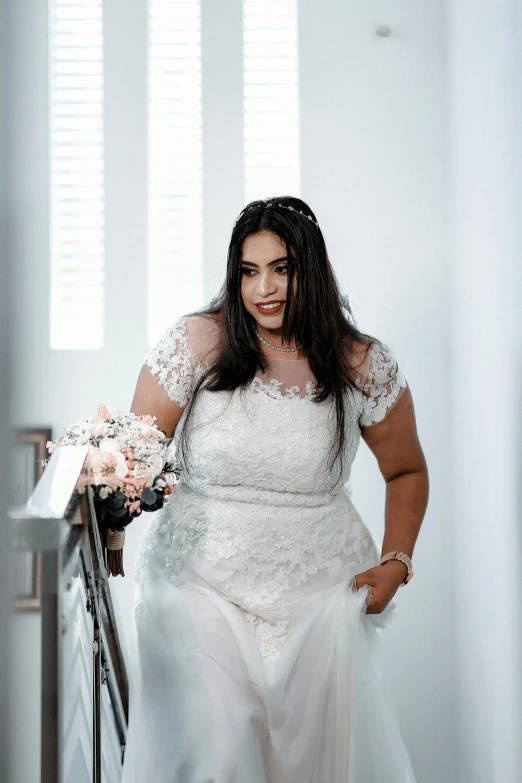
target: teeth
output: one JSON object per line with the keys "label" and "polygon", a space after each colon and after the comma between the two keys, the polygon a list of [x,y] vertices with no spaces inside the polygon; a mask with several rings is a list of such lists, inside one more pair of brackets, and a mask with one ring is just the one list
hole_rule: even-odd
{"label": "teeth", "polygon": [[280,301],[279,303],[275,303],[267,305],[258,305],[263,309],[273,309],[280,306],[282,304]]}

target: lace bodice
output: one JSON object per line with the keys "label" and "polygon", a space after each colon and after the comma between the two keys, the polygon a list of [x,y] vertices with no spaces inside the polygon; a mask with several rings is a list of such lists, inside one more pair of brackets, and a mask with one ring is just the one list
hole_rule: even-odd
{"label": "lace bodice", "polygon": [[[199,391],[188,425],[188,457],[173,495],[148,528],[138,555],[136,575],[138,583],[159,574],[178,584],[182,582],[185,563],[195,562],[244,610],[264,656],[274,657],[285,634],[290,595],[302,583],[325,574],[339,575],[348,557],[369,565],[378,562],[375,544],[351,502],[346,484],[360,441],[361,429],[382,421],[406,388],[406,381],[390,349],[379,341],[370,348],[356,380],[357,389],[346,392],[346,443],[342,476],[327,466],[336,426],[333,399],[317,403],[312,400],[316,381],[306,360],[269,359],[265,372],[260,371],[246,388],[223,392]],[[185,409],[199,374],[209,365],[216,342],[217,324],[200,316],[184,316],[172,324],[144,360],[172,402]],[[176,452],[185,412],[176,429],[172,449]]]}
{"label": "lace bodice", "polygon": [[[189,400],[195,381],[200,371],[207,366],[216,342],[217,324],[209,319],[198,315],[181,317],[168,327],[158,342],[145,357],[145,362],[172,402],[184,408]],[[399,368],[391,350],[380,341],[376,341],[369,351],[365,361],[361,363],[359,376],[355,379],[361,393],[356,397],[359,410],[359,426],[369,426],[382,420],[390,407],[394,405],[406,383],[405,377]],[[267,369],[263,372],[259,369],[252,383],[254,391],[262,391],[274,399],[302,397],[312,399],[316,381],[306,360],[269,357]]]}

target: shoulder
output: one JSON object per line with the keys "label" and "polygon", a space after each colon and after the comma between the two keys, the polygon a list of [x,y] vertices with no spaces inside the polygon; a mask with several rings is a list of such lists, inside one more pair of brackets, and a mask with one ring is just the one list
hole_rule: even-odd
{"label": "shoulder", "polygon": [[359,423],[361,427],[367,427],[382,421],[395,405],[408,385],[404,374],[400,368],[394,353],[388,344],[377,338],[372,337],[362,343],[358,343],[352,352],[353,358],[351,366],[355,369],[353,380],[358,391],[359,407]]}
{"label": "shoulder", "polygon": [[372,341],[369,339],[352,341],[350,345],[346,350],[349,365],[351,369],[351,374],[352,380],[356,383],[361,382],[365,377],[367,373],[370,351],[372,347]]}
{"label": "shoulder", "polygon": [[187,333],[196,337],[200,335],[208,335],[219,333],[221,322],[221,315],[218,313],[204,313],[195,312],[183,316],[178,320],[186,326]]}
{"label": "shoulder", "polygon": [[221,334],[221,317],[219,313],[194,313],[182,317],[181,321],[184,328],[188,343],[188,346],[194,359],[203,364],[203,363],[212,359],[219,347]]}
{"label": "shoulder", "polygon": [[379,338],[366,336],[363,340],[355,341],[350,348],[349,361],[352,372],[352,380],[361,391],[368,390],[369,386],[388,384],[392,378],[401,375],[397,360],[391,347]]}
{"label": "shoulder", "polygon": [[169,334],[176,338],[181,337],[188,339],[194,349],[197,342],[206,339],[219,336],[221,320],[220,314],[206,313],[200,313],[196,312],[183,315],[173,320],[166,330],[165,335]]}
{"label": "shoulder", "polygon": [[358,340],[353,340],[347,350],[348,357],[348,361],[351,371],[351,376],[352,380],[358,388],[362,389],[370,374],[375,361],[376,355],[379,351],[382,344],[376,338],[365,336]]}
{"label": "shoulder", "polygon": [[150,366],[160,361],[164,364],[170,361],[177,365],[181,363],[193,365],[199,362],[203,363],[219,341],[220,328],[218,319],[212,314],[191,313],[176,318],[169,324],[156,343],[147,354],[145,361]]}
{"label": "shoulder", "polygon": [[159,384],[164,387],[171,401],[176,403],[181,408],[185,407],[190,397],[197,374],[208,359],[212,359],[212,353],[219,341],[219,325],[217,319],[205,314],[194,313],[182,316],[173,320],[147,355],[144,361]]}

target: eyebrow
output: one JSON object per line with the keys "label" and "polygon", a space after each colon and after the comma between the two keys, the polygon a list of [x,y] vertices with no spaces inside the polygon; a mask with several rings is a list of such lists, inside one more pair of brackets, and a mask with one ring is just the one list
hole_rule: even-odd
{"label": "eyebrow", "polygon": [[[279,258],[272,261],[267,264],[269,266],[273,265],[282,261],[287,261],[289,257],[285,256],[280,258]],[[257,267],[258,269],[258,265],[252,262],[247,261],[245,260],[241,260],[241,264],[246,264],[250,266]]]}

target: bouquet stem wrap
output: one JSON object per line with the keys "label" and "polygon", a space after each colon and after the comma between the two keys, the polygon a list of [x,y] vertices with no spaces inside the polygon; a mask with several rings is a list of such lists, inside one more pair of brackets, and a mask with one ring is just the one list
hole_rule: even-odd
{"label": "bouquet stem wrap", "polygon": [[123,565],[123,549],[125,542],[125,531],[114,531],[106,530],[105,539],[105,562],[107,570],[107,577],[120,575],[125,576]]}

